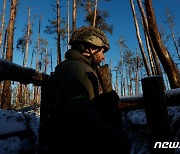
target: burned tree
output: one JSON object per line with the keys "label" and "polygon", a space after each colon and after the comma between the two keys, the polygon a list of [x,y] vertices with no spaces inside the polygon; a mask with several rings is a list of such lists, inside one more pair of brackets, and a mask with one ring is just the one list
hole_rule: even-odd
{"label": "burned tree", "polygon": [[179,88],[180,86],[180,74],[177,67],[171,57],[168,51],[164,45],[161,39],[160,34],[157,27],[156,20],[153,7],[152,4],[152,0],[145,0],[145,4],[147,15],[149,28],[149,32],[154,46],[156,50],[158,56],[161,62],[165,72],[167,74],[170,84],[171,88]]}

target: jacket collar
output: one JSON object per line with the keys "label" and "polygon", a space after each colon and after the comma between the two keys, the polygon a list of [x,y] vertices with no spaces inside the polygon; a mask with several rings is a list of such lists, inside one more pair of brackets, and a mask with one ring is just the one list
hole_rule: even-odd
{"label": "jacket collar", "polygon": [[83,55],[79,52],[78,51],[73,49],[70,49],[66,52],[65,57],[68,61],[68,59],[72,59],[79,60],[90,65],[91,65],[91,61],[90,61],[89,57],[87,57]]}

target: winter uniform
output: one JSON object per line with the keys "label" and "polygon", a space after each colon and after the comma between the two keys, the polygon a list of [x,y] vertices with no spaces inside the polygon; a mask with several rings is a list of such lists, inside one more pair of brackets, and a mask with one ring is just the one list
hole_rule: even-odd
{"label": "winter uniform", "polygon": [[99,94],[102,91],[98,91],[98,81],[97,77],[96,72],[92,69],[90,61],[84,56],[77,51],[75,50],[69,49],[71,50],[67,51],[66,56],[67,60],[66,60],[58,66],[57,66],[55,71],[57,80],[56,83],[56,87],[57,87],[56,91],[58,94],[58,99],[54,99],[59,102],[59,100],[63,99],[62,102],[67,101],[71,101],[69,100],[82,97],[86,97],[91,100],[93,99],[95,95]]}
{"label": "winter uniform", "polygon": [[[122,126],[121,116],[118,107],[118,100],[119,98],[115,91],[106,94],[102,93],[102,88],[99,83],[99,82],[94,66],[90,57],[83,56],[81,52],[74,49],[69,49],[66,54],[66,60],[56,67],[50,87],[52,92],[51,95],[51,105],[53,109],[53,114],[54,116],[50,116],[47,120],[49,124],[49,134],[48,153],[59,152],[65,151],[65,153],[72,152],[86,153],[93,152],[101,152],[119,153],[117,152],[129,153],[130,149],[129,142],[123,131]],[[82,42],[85,34],[90,38],[91,43],[93,42],[93,38],[97,37],[97,33],[102,35],[100,30],[89,27],[87,29],[95,36],[93,37],[87,33],[83,34],[84,30],[79,30],[80,36],[74,34],[70,41],[71,46],[78,41]],[[103,43],[95,39],[96,44],[98,42],[99,46],[104,46],[108,51],[109,47],[106,39]],[[52,142],[56,139],[59,141]]]}

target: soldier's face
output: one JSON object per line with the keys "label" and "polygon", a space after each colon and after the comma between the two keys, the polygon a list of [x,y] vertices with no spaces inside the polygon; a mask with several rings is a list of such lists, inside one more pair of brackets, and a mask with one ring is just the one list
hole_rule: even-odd
{"label": "soldier's face", "polygon": [[100,65],[100,64],[104,59],[105,61],[104,48],[101,48],[101,50],[97,52],[96,51],[96,50],[91,53],[94,53],[94,57],[98,65]]}
{"label": "soldier's face", "polygon": [[84,56],[88,56],[89,58],[90,54],[89,52],[91,52],[93,55],[97,65],[101,65],[100,64],[104,59],[105,61],[104,48],[102,48],[96,49],[98,48],[94,49],[90,48],[89,50],[85,50],[87,51],[82,53]]}

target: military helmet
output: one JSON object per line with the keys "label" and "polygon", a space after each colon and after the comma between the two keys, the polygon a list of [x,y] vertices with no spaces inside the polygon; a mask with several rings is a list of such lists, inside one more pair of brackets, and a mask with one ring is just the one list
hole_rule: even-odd
{"label": "military helmet", "polygon": [[94,27],[86,26],[82,26],[84,27],[75,30],[70,39],[69,44],[72,46],[79,42],[85,42],[93,45],[99,47],[105,47],[105,52],[109,50],[110,49],[109,44],[109,42],[107,38],[103,32],[99,29]]}

